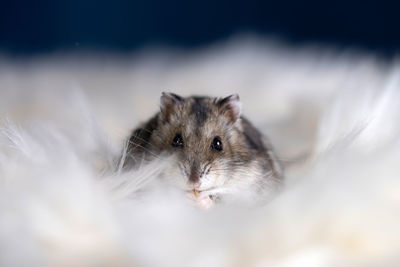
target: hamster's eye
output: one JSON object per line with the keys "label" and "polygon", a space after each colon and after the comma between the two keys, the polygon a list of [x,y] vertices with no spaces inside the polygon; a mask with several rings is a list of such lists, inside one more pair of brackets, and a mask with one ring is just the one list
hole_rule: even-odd
{"label": "hamster's eye", "polygon": [[173,140],[172,145],[174,147],[183,147],[184,143],[183,140],[182,135],[178,133],[179,134],[176,134]]}
{"label": "hamster's eye", "polygon": [[211,149],[214,150],[218,151],[222,151],[223,149],[222,141],[221,141],[220,137],[216,136],[213,140],[211,144]]}

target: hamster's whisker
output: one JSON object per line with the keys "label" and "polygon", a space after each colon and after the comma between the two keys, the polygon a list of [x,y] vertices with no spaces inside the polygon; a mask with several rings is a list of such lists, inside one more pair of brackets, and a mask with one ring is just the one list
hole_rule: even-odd
{"label": "hamster's whisker", "polygon": [[155,145],[142,138],[138,136],[135,136],[134,141],[129,141],[129,143],[132,143],[137,144],[135,141],[137,140],[142,142],[146,145],[150,145],[155,148],[157,148]]}
{"label": "hamster's whisker", "polygon": [[[150,131],[146,129],[140,129],[143,131],[149,133],[154,137],[157,137],[160,142],[160,143],[165,144],[167,144],[166,140],[165,142],[165,137],[162,135],[161,134],[159,131]],[[147,143],[149,143],[148,140]],[[144,141],[146,141],[145,139]]]}
{"label": "hamster's whisker", "polygon": [[[166,144],[168,143],[165,140],[164,136],[162,136],[160,132],[156,131],[150,131],[146,129],[142,128],[142,129],[139,130],[145,132],[146,132],[150,134],[154,137],[157,137],[160,142],[161,143],[165,145]],[[151,144],[150,142],[143,139],[136,135],[135,138],[141,139],[142,141],[148,143],[146,144]],[[154,144],[151,145],[155,146]]]}
{"label": "hamster's whisker", "polygon": [[160,159],[159,156],[149,149],[137,143],[135,143],[131,141],[129,141],[129,144],[133,144],[134,146],[135,147],[128,149],[130,150],[128,151],[133,150],[139,147],[140,148],[151,154],[153,156],[158,159]]}
{"label": "hamster's whisker", "polygon": [[165,140],[166,139],[164,135],[163,135],[159,132],[154,132],[152,133],[154,137],[157,137],[161,144],[168,145],[170,145],[168,144],[170,143]]}

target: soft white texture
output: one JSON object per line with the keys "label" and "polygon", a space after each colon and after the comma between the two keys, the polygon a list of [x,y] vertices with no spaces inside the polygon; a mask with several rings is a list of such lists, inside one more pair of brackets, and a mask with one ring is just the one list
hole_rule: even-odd
{"label": "soft white texture", "polygon": [[[258,266],[395,266],[399,264],[400,238],[400,166],[399,162],[400,66],[397,62],[386,62],[374,56],[353,51],[341,52],[312,46],[292,48],[276,42],[241,37],[200,51],[148,50],[130,56],[73,54],[42,57],[19,61],[3,58],[0,62],[0,114],[3,121],[0,138],[0,266]],[[163,157],[135,171],[122,173],[118,167],[117,160],[130,129],[157,111],[160,92],[166,89],[183,95],[200,94],[222,96],[239,92],[245,114],[270,138],[286,167],[286,186],[282,193],[266,206],[251,209],[241,204],[217,206],[206,213],[192,206],[182,192],[154,179],[170,159]]]}

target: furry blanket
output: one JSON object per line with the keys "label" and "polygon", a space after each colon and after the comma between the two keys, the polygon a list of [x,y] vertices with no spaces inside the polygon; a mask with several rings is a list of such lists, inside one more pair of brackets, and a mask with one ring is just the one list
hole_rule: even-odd
{"label": "furry blanket", "polygon": [[[373,55],[354,51],[341,51],[313,46],[289,47],[279,42],[251,37],[239,37],[202,50],[188,51],[152,48],[130,55],[74,53],[50,55],[21,60],[3,56],[0,62],[0,113],[2,120],[0,139],[0,266],[13,266],[258,266],[395,266],[400,264],[400,179],[400,122],[400,66],[396,61],[388,62]],[[157,110],[160,92],[165,89],[182,95],[199,94],[223,96],[236,92],[240,94],[245,114],[268,136],[285,166],[285,189],[265,207],[250,208],[242,205],[221,205],[207,211],[198,210],[187,202],[181,192],[159,184],[157,174],[169,161],[162,158],[129,173],[122,172],[116,161],[130,130]]]}

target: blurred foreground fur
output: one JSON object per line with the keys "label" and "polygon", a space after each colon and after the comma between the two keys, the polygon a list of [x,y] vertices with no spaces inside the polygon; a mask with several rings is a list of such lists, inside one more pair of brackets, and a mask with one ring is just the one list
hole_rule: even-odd
{"label": "blurred foreground fur", "polygon": [[[239,41],[191,54],[163,52],[132,57],[132,64],[120,58],[108,58],[110,63],[99,67],[99,60],[87,58],[81,65],[62,57],[31,61],[22,66],[6,59],[0,67],[2,128],[0,138],[0,266],[317,266],[395,266],[400,264],[400,230],[400,197],[399,162],[400,65],[381,62],[367,55],[341,54],[309,48],[301,50],[283,49],[261,40]],[[214,95],[212,91],[221,87],[221,95],[237,90],[246,106],[254,105],[247,112],[260,128],[267,132],[283,161],[292,165],[286,169],[286,187],[280,195],[264,207],[252,209],[239,204],[220,206],[205,212],[192,207],[181,193],[154,179],[169,160],[163,158],[124,174],[115,159],[130,129],[154,111],[147,106],[156,106],[160,91],[169,88],[187,95],[192,93]],[[306,160],[292,162],[294,157],[303,153],[310,155]]]}

